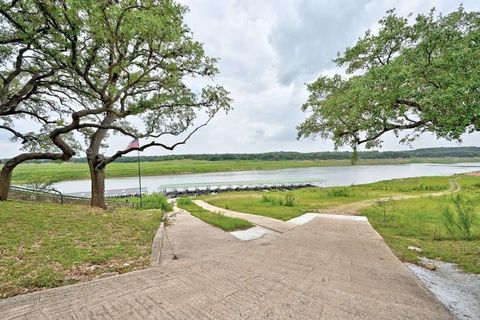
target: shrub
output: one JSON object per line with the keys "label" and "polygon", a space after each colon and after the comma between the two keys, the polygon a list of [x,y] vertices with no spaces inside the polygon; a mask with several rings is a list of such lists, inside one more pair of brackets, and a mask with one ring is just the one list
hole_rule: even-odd
{"label": "shrub", "polygon": [[391,211],[393,211],[395,207],[395,203],[392,198],[383,198],[377,200],[377,205],[380,209],[383,215],[383,223],[385,224],[387,221],[387,214]]}
{"label": "shrub", "polygon": [[292,192],[287,192],[285,195],[284,199],[279,198],[268,195],[262,195],[261,202],[265,203],[269,203],[273,205],[280,206],[284,206],[293,207],[295,204],[295,197]]}
{"label": "shrub", "polygon": [[271,196],[267,195],[262,195],[261,203],[262,202],[267,203],[270,203],[274,205],[282,206],[284,205],[284,201],[283,200],[276,197]]}
{"label": "shrub", "polygon": [[54,182],[48,179],[46,179],[42,177],[35,177],[31,179],[29,183],[25,185],[25,187],[37,190],[49,192],[53,189],[52,186]]}
{"label": "shrub", "polygon": [[181,206],[182,205],[188,205],[192,204],[192,202],[191,198],[187,197],[181,197],[176,200],[177,204]]}
{"label": "shrub", "polygon": [[471,230],[473,226],[478,218],[475,212],[473,202],[457,194],[452,200],[453,206],[448,207],[444,208],[442,216],[442,221],[445,228],[450,235],[454,238],[460,237],[465,240],[472,240],[472,235]]}
{"label": "shrub", "polygon": [[295,204],[295,197],[293,193],[291,192],[287,192],[285,196],[285,198],[284,205],[289,207],[293,207]]}
{"label": "shrub", "polygon": [[[154,193],[154,194],[147,195],[142,197],[142,206],[137,206],[138,209],[159,209],[165,212],[171,211],[173,206],[169,203],[167,198],[162,194],[158,193]],[[139,198],[136,198],[135,203],[139,204],[140,203]]]}
{"label": "shrub", "polygon": [[334,188],[330,189],[327,191],[327,195],[330,197],[351,197],[354,195],[348,189],[344,187],[339,187],[341,188]]}

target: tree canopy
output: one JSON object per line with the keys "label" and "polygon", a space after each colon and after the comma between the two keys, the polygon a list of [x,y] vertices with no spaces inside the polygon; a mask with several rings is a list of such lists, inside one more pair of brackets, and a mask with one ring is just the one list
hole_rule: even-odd
{"label": "tree canopy", "polygon": [[424,132],[430,132],[441,138],[460,141],[462,134],[480,130],[480,30],[480,12],[466,12],[461,6],[459,9],[447,15],[437,15],[434,9],[427,15],[418,15],[415,19],[400,17],[392,10],[379,22],[380,26],[378,33],[368,32],[353,46],[340,53],[334,61],[347,75],[321,76],[307,87],[310,95],[302,110],[308,113],[308,117],[298,128],[298,137],[319,137],[325,139],[333,139],[336,147],[348,145],[354,148],[363,143],[368,148],[381,146],[383,134],[391,131],[404,142],[411,142]]}
{"label": "tree canopy", "polygon": [[[213,77],[218,73],[217,60],[206,55],[202,44],[194,39],[192,33],[182,19],[188,8],[171,0],[78,1],[74,0],[49,1],[24,0],[0,3],[0,13],[7,31],[3,37],[5,45],[14,49],[5,50],[5,69],[15,69],[15,59],[25,47],[32,52],[22,65],[31,67],[31,71],[22,66],[17,84],[27,83],[29,78],[45,74],[42,81],[37,81],[24,100],[17,102],[16,110],[33,104],[35,108],[29,115],[41,123],[41,130],[29,135],[37,139],[23,139],[25,149],[30,151],[52,149],[58,151],[59,147],[52,134],[57,138],[61,135],[70,140],[65,145],[70,148],[67,159],[76,152],[71,148],[86,150],[92,178],[92,205],[103,207],[104,170],[107,165],[122,156],[136,150],[140,151],[150,147],[159,147],[171,150],[184,143],[200,128],[206,125],[221,110],[229,111],[231,101],[226,90],[213,82]],[[143,145],[118,151],[108,156],[103,155],[109,135],[113,133],[125,136],[127,142],[134,138],[148,140]],[[26,137],[14,129],[15,117],[10,113],[0,114],[4,122],[0,128],[8,130],[19,138]],[[11,171],[18,162],[13,161],[3,168]],[[20,85],[16,92],[22,91]]]}

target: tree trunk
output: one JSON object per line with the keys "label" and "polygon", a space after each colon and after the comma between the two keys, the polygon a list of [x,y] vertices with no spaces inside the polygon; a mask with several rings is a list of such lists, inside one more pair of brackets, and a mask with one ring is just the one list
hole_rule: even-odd
{"label": "tree trunk", "polygon": [[8,199],[11,183],[12,173],[15,166],[12,166],[5,164],[1,171],[0,176],[0,201],[4,201]]}
{"label": "tree trunk", "polygon": [[97,165],[96,161],[89,161],[90,172],[91,178],[91,207],[96,207],[104,209],[108,208],[107,207],[105,201],[105,174],[103,169],[101,170],[96,169],[96,165]]}
{"label": "tree trunk", "polygon": [[[91,182],[91,206],[106,209],[107,207],[105,201],[105,157],[100,152],[101,144],[107,133],[108,129],[98,129],[91,137],[89,147],[86,152],[90,170]],[[108,111],[107,114],[101,123],[104,127],[110,125],[116,120],[116,115]]]}

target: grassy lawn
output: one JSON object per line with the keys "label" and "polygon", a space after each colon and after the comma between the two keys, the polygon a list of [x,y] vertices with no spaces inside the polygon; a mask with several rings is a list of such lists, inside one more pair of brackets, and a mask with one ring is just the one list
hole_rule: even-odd
{"label": "grassy lawn", "polygon": [[404,194],[416,194],[429,193],[448,190],[450,186],[448,177],[426,177],[422,178],[417,178],[399,179],[349,187],[311,188],[307,188],[290,191],[295,200],[293,206],[289,206],[285,205],[285,199],[288,192],[282,191],[254,192],[236,192],[222,193],[214,195],[202,196],[201,199],[215,206],[221,207],[242,212],[261,215],[283,220],[288,220],[301,215],[307,212],[311,212],[344,204],[365,200],[388,196]]}
{"label": "grassy lawn", "polygon": [[177,201],[177,205],[181,208],[189,212],[194,216],[211,225],[219,228],[225,231],[231,231],[251,228],[255,225],[247,221],[242,219],[225,216],[225,215],[208,211],[198,206],[194,203],[188,198],[182,198]]}
{"label": "grassy lawn", "polygon": [[424,250],[423,255],[430,258],[457,263],[466,271],[480,273],[480,177],[472,177],[462,176],[456,180],[460,183],[462,189],[459,194],[474,202],[477,219],[472,226],[472,240],[464,240],[459,236],[454,238],[448,232],[442,220],[442,213],[445,207],[452,206],[452,199],[458,195],[448,195],[440,197],[427,197],[415,199],[396,201],[392,208],[387,212],[387,217],[385,221],[383,212],[379,206],[375,206],[363,209],[361,213],[367,216],[374,228],[379,232],[396,255],[403,261],[417,262],[417,254],[407,249],[412,245]]}
{"label": "grassy lawn", "polygon": [[[142,162],[142,175],[160,175],[190,173],[223,172],[226,171],[261,170],[307,167],[332,166],[346,166],[350,165],[350,160],[327,160],[305,161],[271,161],[249,160],[207,161],[205,160],[175,160],[171,161]],[[43,163],[39,164],[31,163],[23,164],[16,168],[13,174],[13,182],[17,184],[36,182],[56,182],[66,180],[85,179],[89,179],[89,171],[86,163],[76,163],[64,162],[62,163]],[[420,163],[448,163],[474,161],[480,161],[478,158],[411,158],[407,159],[382,159],[360,160],[359,165],[395,164]],[[113,162],[107,168],[106,173],[107,177],[123,177],[136,176],[138,168],[136,163],[119,163]]]}
{"label": "grassy lawn", "polygon": [[6,297],[39,289],[59,286],[93,278],[102,273],[116,271],[121,273],[149,266],[152,241],[161,219],[161,211],[145,211],[126,208],[106,211],[93,210],[86,206],[64,205],[15,201],[0,202],[0,297]]}

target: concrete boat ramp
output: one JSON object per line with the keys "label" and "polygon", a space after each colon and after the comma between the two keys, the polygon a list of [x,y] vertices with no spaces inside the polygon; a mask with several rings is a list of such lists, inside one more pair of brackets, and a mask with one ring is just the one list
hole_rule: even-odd
{"label": "concrete boat ramp", "polygon": [[344,219],[311,215],[303,218],[307,222],[300,220],[259,227],[268,231],[256,240],[244,241],[204,223],[185,212],[178,212],[173,226],[166,229],[178,257],[177,261],[172,259],[172,254],[164,245],[156,267],[99,280],[22,295],[0,301],[0,319],[7,319],[375,319],[452,319],[451,315],[417,279],[409,269],[395,257],[379,235],[365,219]]}

